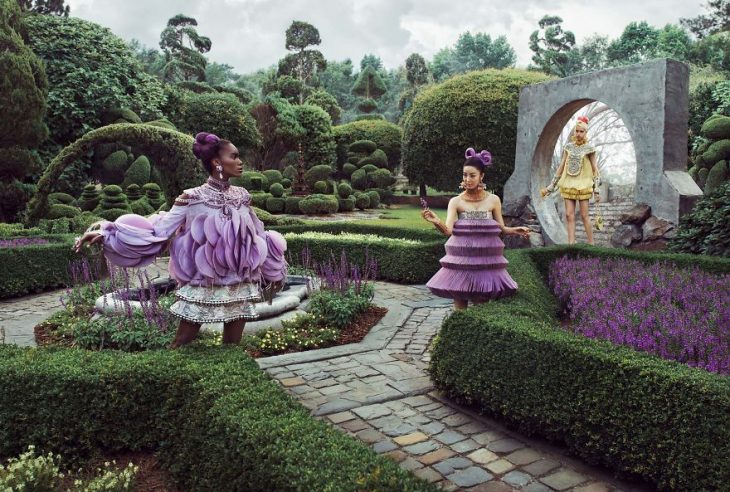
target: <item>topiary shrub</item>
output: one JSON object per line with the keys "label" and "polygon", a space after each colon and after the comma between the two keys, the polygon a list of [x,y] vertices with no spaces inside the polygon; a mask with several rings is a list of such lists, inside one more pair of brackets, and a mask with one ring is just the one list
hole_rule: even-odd
{"label": "topiary shrub", "polygon": [[314,183],[313,189],[314,193],[319,194],[323,194],[327,193],[328,185],[329,184],[325,181],[318,181]]}
{"label": "topiary shrub", "polygon": [[254,192],[259,192],[264,191],[263,188],[264,178],[263,178],[259,176],[254,176],[250,178],[250,184],[249,191]]}
{"label": "topiary shrub", "polygon": [[701,135],[709,139],[714,140],[726,139],[730,138],[730,117],[721,115],[713,115],[705,121],[701,128]]}
{"label": "topiary shrub", "polygon": [[348,179],[351,178],[352,174],[358,169],[356,165],[351,163],[345,163],[342,167],[342,171],[343,173]]}
{"label": "topiary shrub", "polygon": [[286,199],[279,197],[272,196],[266,200],[266,210],[273,214],[283,213],[285,209]]}
{"label": "topiary shrub", "polygon": [[369,174],[373,172],[378,170],[378,167],[372,164],[365,164],[359,169],[362,169],[367,174]]}
{"label": "topiary shrub", "polygon": [[374,190],[371,190],[366,192],[366,193],[370,200],[370,204],[369,207],[372,208],[378,208],[380,204],[380,196],[378,192]]}
{"label": "topiary shrub", "polygon": [[49,209],[48,219],[71,218],[75,217],[81,214],[81,210],[79,208],[69,205],[58,203],[51,205]]}
{"label": "topiary shrub", "polygon": [[334,171],[332,167],[328,165],[316,165],[309,169],[304,175],[304,181],[307,186],[312,190],[316,182],[321,181],[327,181],[330,177]]}
{"label": "topiary shrub", "polygon": [[132,184],[136,184],[141,187],[150,181],[151,166],[148,157],[141,155],[129,166],[124,175],[124,179],[122,186],[125,188]]}
{"label": "topiary shrub", "polygon": [[357,209],[364,210],[370,207],[370,199],[369,195],[363,193],[355,195],[355,205]]}
{"label": "topiary shrub", "polygon": [[692,212],[681,217],[677,228],[676,236],[670,240],[668,246],[671,251],[726,257],[730,257],[730,207],[730,182],[725,182],[719,186],[712,192],[699,199],[693,208]]}
{"label": "topiary shrub", "polygon": [[389,187],[393,185],[396,180],[388,169],[383,169],[381,168],[367,173],[368,179],[375,187],[384,189]]}
{"label": "topiary shrub", "polygon": [[254,171],[244,171],[240,177],[231,178],[231,183],[236,186],[241,186],[250,191],[268,191],[269,187],[269,182],[267,177],[262,173]]}
{"label": "topiary shrub", "polygon": [[[469,147],[489,149],[496,165],[489,169],[489,185],[497,194],[501,194],[504,184],[514,170],[519,92],[523,86],[550,80],[547,76],[537,72],[513,69],[488,69],[458,75],[442,83],[423,89],[415,99],[403,122],[403,171],[412,183],[429,185],[438,189],[451,190],[461,179],[461,165],[464,159],[464,150]],[[390,156],[388,150],[379,145]]]}
{"label": "topiary shrub", "polygon": [[156,211],[160,207],[166,203],[166,198],[162,195],[160,187],[155,183],[146,183],[142,188],[149,203]]}
{"label": "topiary shrub", "polygon": [[305,99],[305,104],[317,106],[324,110],[330,117],[332,124],[337,124],[340,120],[342,109],[339,105],[336,98],[328,92],[323,90],[315,90]]}
{"label": "topiary shrub", "polygon": [[275,225],[277,222],[276,218],[270,213],[264,210],[259,207],[253,206],[252,209],[257,217],[262,221],[265,226]]}
{"label": "topiary shrub", "polygon": [[707,179],[709,174],[709,170],[706,168],[701,168],[698,172],[698,176],[699,180],[698,185],[702,188],[704,188]]}
{"label": "topiary shrub", "polygon": [[273,169],[263,170],[262,174],[267,178],[269,186],[275,183],[281,183],[284,177],[281,171]]}
{"label": "topiary shrub", "polygon": [[151,126],[155,126],[172,130],[177,130],[176,126],[170,121],[166,118],[162,118],[154,120],[144,123]]}
{"label": "topiary shrub", "polygon": [[133,213],[143,216],[147,216],[152,215],[157,210],[151,206],[147,198],[148,197],[143,197],[130,203],[130,207]]}
{"label": "topiary shrub", "polygon": [[338,200],[339,208],[339,212],[350,212],[354,211],[355,207],[355,203],[356,201],[354,197],[351,196],[346,198],[339,198]]}
{"label": "topiary shrub", "polygon": [[705,182],[704,189],[705,194],[711,193],[715,190],[722,184],[730,179],[730,171],[728,168],[728,161],[722,160],[716,163],[709,171]]}
{"label": "topiary shrub", "polygon": [[324,110],[317,106],[305,104],[293,106],[294,111],[297,122],[301,125],[304,130],[304,134],[300,136],[300,141],[304,156],[304,161],[308,167],[319,164],[333,165],[336,161],[336,145],[332,131],[332,127],[330,117]]}
{"label": "topiary shrub", "polygon": [[128,155],[126,151],[122,150],[118,150],[113,152],[103,160],[101,173],[102,181],[107,184],[121,184],[124,179],[124,175],[129,165]]}
{"label": "topiary shrub", "polygon": [[347,183],[340,183],[338,186],[338,193],[339,197],[344,199],[347,198],[351,195],[352,195],[353,191],[352,187]]}
{"label": "topiary shrub", "polygon": [[[29,42],[34,52],[44,60],[49,82],[49,100],[54,102],[49,107],[47,119],[53,143],[57,145],[66,145],[102,125],[101,116],[111,108],[128,108],[147,119],[162,117],[161,108],[165,98],[161,82],[145,71],[125,41],[115,35],[108,29],[97,24],[77,18],[51,15],[28,15],[27,20]],[[123,115],[125,121],[134,114],[125,111]]]}
{"label": "topiary shrub", "polygon": [[282,172],[282,175],[286,178],[292,181],[295,180],[298,174],[297,168],[293,165],[287,165]]}
{"label": "topiary shrub", "polygon": [[370,140],[376,144],[376,148],[384,151],[388,159],[388,168],[394,170],[399,166],[401,159],[401,145],[404,131],[398,125],[382,120],[365,120],[356,121],[334,127],[333,132],[337,145],[337,157],[338,167],[342,168],[348,157],[348,146],[359,140]]}
{"label": "topiary shrub", "polygon": [[702,159],[706,165],[712,166],[712,165],[720,160],[726,159],[730,157],[730,139],[723,139],[712,143],[702,155]]}
{"label": "topiary shrub", "polygon": [[348,152],[369,155],[373,153],[377,148],[376,143],[371,140],[358,140],[349,145]]}
{"label": "topiary shrub", "polygon": [[372,165],[379,168],[387,168],[387,157],[385,153],[380,149],[376,149],[373,153],[366,157],[362,159],[358,162],[358,166],[362,168],[366,165]]}
{"label": "topiary shrub", "polygon": [[96,185],[90,183],[85,186],[81,196],[78,200],[78,204],[79,208],[83,211],[91,211],[95,209],[98,205],[100,200],[100,192]]}
{"label": "topiary shrub", "polygon": [[74,202],[74,198],[70,194],[58,192],[49,194],[48,199],[50,204],[61,204],[70,205]]}
{"label": "topiary shrub", "polygon": [[304,197],[296,196],[290,196],[285,199],[285,213],[290,214],[301,214],[302,210],[300,209],[299,204]]}
{"label": "topiary shrub", "polygon": [[129,201],[132,202],[138,200],[143,197],[142,189],[139,185],[135,184],[131,184],[125,188],[125,193]]}
{"label": "topiary shrub", "polygon": [[331,214],[337,212],[339,204],[337,197],[332,195],[314,194],[303,198],[299,203],[299,207],[303,214],[314,215]]}
{"label": "topiary shrub", "polygon": [[369,183],[368,178],[366,172],[362,169],[358,169],[352,173],[351,177],[352,187],[358,190],[364,190],[369,187]]}
{"label": "topiary shrub", "polygon": [[280,184],[286,189],[290,189],[292,185],[292,181],[290,179],[286,178],[283,178]]}
{"label": "topiary shrub", "polygon": [[142,119],[133,111],[127,108],[112,108],[102,113],[100,118],[102,125],[107,125],[117,123],[142,123]]}
{"label": "topiary shrub", "polygon": [[273,197],[278,198],[282,197],[284,192],[284,187],[280,182],[279,184],[278,182],[273,184],[269,187],[269,191]]}

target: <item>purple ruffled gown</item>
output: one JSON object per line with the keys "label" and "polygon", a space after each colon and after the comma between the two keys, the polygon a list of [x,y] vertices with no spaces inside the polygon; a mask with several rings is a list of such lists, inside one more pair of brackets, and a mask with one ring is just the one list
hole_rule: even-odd
{"label": "purple ruffled gown", "polygon": [[197,323],[227,322],[239,319],[255,319],[257,315],[253,303],[261,300],[261,284],[281,281],[286,277],[287,265],[284,256],[286,241],[277,231],[264,231],[263,224],[250,208],[250,195],[245,189],[211,178],[206,184],[185,191],[186,199],[177,201],[168,213],[160,212],[148,218],[132,214],[121,216],[114,222],[101,222],[101,232],[104,237],[104,254],[111,263],[124,267],[140,267],[150,264],[164,248],[169,238],[174,235],[170,248],[169,272],[180,286],[176,293],[178,300],[171,308],[172,313],[183,319]]}
{"label": "purple ruffled gown", "polygon": [[509,261],[503,256],[504,244],[499,236],[501,232],[500,226],[492,217],[491,211],[468,211],[459,214],[451,235],[445,245],[446,255],[440,260],[441,268],[427,283],[428,288],[437,296],[467,301],[483,301],[500,298],[515,293],[518,286],[505,269]]}

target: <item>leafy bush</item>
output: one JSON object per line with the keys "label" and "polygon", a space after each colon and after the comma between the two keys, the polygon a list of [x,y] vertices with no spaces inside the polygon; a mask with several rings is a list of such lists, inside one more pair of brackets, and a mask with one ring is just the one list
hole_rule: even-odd
{"label": "leafy bush", "polygon": [[490,168],[488,176],[489,186],[499,194],[514,168],[519,93],[524,86],[549,80],[547,76],[537,72],[512,69],[499,70],[489,69],[458,75],[442,83],[423,89],[416,98],[403,123],[403,171],[412,183],[429,185],[442,190],[452,189],[461,181],[461,166],[466,148],[488,149],[492,153],[494,165]]}
{"label": "leafy bush", "polygon": [[334,164],[336,159],[335,144],[330,117],[324,110],[317,106],[306,104],[301,105],[297,105],[293,107],[296,117],[297,122],[303,127],[304,133],[300,138],[303,150],[305,163],[309,167],[317,165],[330,165]]}
{"label": "leafy bush", "polygon": [[251,194],[251,204],[255,207],[260,208],[266,210],[266,204],[268,199],[272,198],[271,193],[255,192]]}
{"label": "leafy bush", "polygon": [[[240,177],[232,178],[231,183],[236,186],[241,186],[245,188],[249,191],[269,191],[269,180],[264,174],[253,171],[244,171]],[[253,184],[255,179],[257,180],[257,184]]]}
{"label": "leafy bush", "polygon": [[377,149],[368,156],[360,160],[358,164],[361,168],[366,165],[372,165],[376,167],[383,168],[387,167],[387,157],[385,153],[381,149]]}
{"label": "leafy bush", "polygon": [[337,157],[338,167],[342,167],[347,159],[348,146],[359,140],[369,140],[375,143],[378,149],[383,150],[388,158],[388,168],[394,170],[401,162],[401,143],[403,136],[403,131],[398,125],[379,119],[381,120],[368,120],[356,121],[334,127],[333,132],[337,145]]}
{"label": "leafy bush", "polygon": [[173,121],[178,128],[193,135],[201,131],[208,131],[232,142],[241,151],[258,146],[261,139],[254,120],[246,109],[234,95],[221,93],[207,93],[197,94],[191,93],[186,98],[183,113],[179,121]]}
{"label": "leafy bush", "polygon": [[258,368],[255,362],[238,347],[205,347],[200,345],[176,351],[156,351],[134,354],[57,349],[38,349],[31,351],[9,346],[0,346],[0,379],[7,382],[3,389],[10,395],[31,394],[33,398],[2,398],[0,405],[0,455],[16,455],[31,442],[70,458],[102,449],[112,452],[130,449],[156,449],[161,464],[168,469],[182,490],[200,490],[381,490],[436,491],[435,487],[418,479],[387,458],[376,455],[373,450],[313,417]]}
{"label": "leafy bush", "polygon": [[715,489],[730,480],[730,470],[722,465],[730,456],[730,447],[716,444],[730,440],[730,428],[726,417],[730,408],[730,385],[727,378],[612,344],[557,330],[557,305],[543,281],[553,259],[567,254],[572,257],[636,258],[645,263],[665,261],[681,265],[695,264],[709,271],[730,271],[730,262],[710,258],[697,260],[697,256],[642,253],[572,246],[506,251],[511,273],[521,288],[515,297],[457,312],[444,322],[433,350],[430,371],[438,388],[457,401],[473,404],[481,411],[505,419],[523,432],[565,443],[572,453],[591,463],[602,464],[621,472],[639,475],[665,490]]}
{"label": "leafy bush", "polygon": [[355,205],[357,209],[363,210],[367,208],[370,208],[371,204],[370,195],[363,193],[355,196]]}
{"label": "leafy bush", "polygon": [[728,161],[724,160],[720,160],[713,165],[708,172],[704,188],[704,192],[707,194],[711,193],[724,183],[730,179],[730,171],[728,168]]}
{"label": "leafy bush", "polygon": [[275,183],[281,183],[284,177],[281,171],[273,169],[263,170],[262,174],[266,177],[268,182],[270,186]]}
{"label": "leafy bush", "polygon": [[358,169],[352,173],[351,177],[352,187],[358,190],[364,190],[369,187],[369,182],[367,174],[364,169]]}
{"label": "leafy bush", "polygon": [[348,148],[348,152],[366,154],[364,155],[369,155],[374,152],[377,148],[377,144],[371,140],[358,140],[351,143]]}
{"label": "leafy bush", "polygon": [[313,189],[317,181],[327,181],[333,172],[333,168],[331,166],[322,164],[314,166],[307,171],[304,175],[304,180],[307,186],[311,189]]}
{"label": "leafy bush", "polygon": [[349,179],[356,170],[358,169],[356,165],[349,163],[345,163],[342,167],[343,174]]}
{"label": "leafy bush", "polygon": [[155,183],[148,183],[144,185],[143,184],[142,188],[149,203],[155,210],[164,205],[166,201],[164,196],[162,195],[160,187]]}
{"label": "leafy bush", "polygon": [[121,184],[124,178],[124,175],[129,165],[128,153],[124,150],[117,150],[106,157],[102,163],[102,172],[101,176],[104,183],[111,184]]}
{"label": "leafy bush", "polygon": [[48,217],[50,219],[56,219],[64,217],[67,218],[72,218],[80,214],[81,210],[78,208],[70,205],[66,205],[58,203],[51,205],[49,210]]}
{"label": "leafy bush", "polygon": [[277,223],[277,219],[270,213],[256,206],[252,206],[251,208],[254,213],[262,222],[266,226],[274,225]]}
{"label": "leafy bush", "polygon": [[336,98],[324,90],[315,90],[305,99],[305,104],[317,106],[324,110],[330,117],[332,124],[337,124],[340,120],[342,109],[339,105]]}
{"label": "leafy bush", "polygon": [[378,188],[385,189],[391,186],[395,183],[395,179],[389,170],[385,169],[378,169],[367,173],[368,181]]}
{"label": "leafy bush", "polygon": [[369,206],[371,208],[378,208],[380,204],[380,197],[379,193],[375,190],[370,190],[365,193],[369,198],[370,203]]}
{"label": "leafy bush", "polygon": [[318,194],[314,194],[306,197],[299,202],[299,207],[302,213],[309,215],[330,214],[338,211],[338,202],[336,197],[331,195]]}
{"label": "leafy bush", "polygon": [[306,313],[289,320],[282,320],[282,329],[267,329],[249,336],[245,336],[241,342],[247,349],[251,349],[265,355],[275,355],[292,351],[303,351],[325,347],[333,344],[340,335],[340,331],[333,328],[319,326],[313,315]]}
{"label": "leafy bush", "polygon": [[130,206],[132,213],[143,216],[147,216],[151,215],[155,213],[156,209],[152,207],[146,197],[143,197],[139,199],[131,202]]}
{"label": "leafy bush", "polygon": [[340,183],[338,186],[338,193],[339,197],[345,199],[349,197],[353,192],[352,188],[349,184],[345,183]]}
{"label": "leafy bush", "polygon": [[132,163],[127,169],[124,175],[124,180],[122,184],[125,188],[131,184],[136,184],[141,187],[150,181],[151,166],[149,160],[146,156],[142,155],[132,162]]}
{"label": "leafy bush", "polygon": [[349,212],[354,211],[355,207],[355,197],[350,196],[346,198],[338,198],[338,205],[339,203],[338,210],[341,212]]}
{"label": "leafy bush", "polygon": [[295,180],[298,174],[297,168],[293,165],[287,165],[284,169],[282,173],[282,175],[292,181]]}
{"label": "leafy bush", "polygon": [[59,204],[72,205],[74,200],[73,196],[69,195],[70,194],[57,192],[49,194],[48,198],[50,204]]}
{"label": "leafy bush", "polygon": [[288,196],[285,201],[285,213],[290,214],[299,214],[303,213],[299,206],[299,204],[304,197],[294,196]]}
{"label": "leafy bush", "polygon": [[682,216],[678,225],[676,236],[670,240],[669,247],[671,251],[715,256],[730,257],[730,230],[727,226],[730,221],[730,182],[726,182],[713,192],[700,198],[695,205],[691,212]]}
{"label": "leafy bush", "polygon": [[127,186],[125,190],[125,193],[130,201],[131,202],[138,200],[143,197],[142,189],[139,184],[134,184],[134,183]]}
{"label": "leafy bush", "polygon": [[49,83],[49,106],[47,118],[52,140],[56,145],[67,145],[102,124],[100,117],[110,108],[128,108],[148,119],[160,117],[164,96],[161,83],[154,77],[146,73],[126,43],[104,27],[78,18],[47,15],[32,15],[27,17],[29,43],[35,53],[44,61]]}
{"label": "leafy bush", "polygon": [[286,178],[283,178],[280,184],[286,189],[290,189],[292,185],[292,181],[290,179]]}
{"label": "leafy bush", "polygon": [[266,210],[272,214],[283,213],[285,209],[286,199],[279,197],[273,196],[266,200]]}
{"label": "leafy bush", "polygon": [[283,196],[284,190],[284,186],[280,183],[276,182],[269,187],[269,191],[273,197],[277,198],[281,198]]}
{"label": "leafy bush", "polygon": [[318,181],[314,183],[313,189],[314,193],[319,194],[323,194],[327,193],[328,187],[327,181]]}

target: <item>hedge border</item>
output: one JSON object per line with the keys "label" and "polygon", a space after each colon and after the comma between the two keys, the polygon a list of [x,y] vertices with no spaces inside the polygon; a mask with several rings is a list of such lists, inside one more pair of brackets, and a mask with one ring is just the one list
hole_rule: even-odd
{"label": "hedge border", "polygon": [[257,367],[254,361],[238,348],[197,346],[175,351],[153,351],[136,354],[85,351],[73,349],[34,349],[0,346],[0,377],[5,395],[16,395],[0,399],[0,457],[17,456],[28,444],[35,444],[41,452],[53,451],[77,460],[100,450],[109,452],[144,449],[156,450],[161,462],[186,490],[386,490],[437,491],[435,487],[401,469],[397,464],[322,421],[312,418],[306,410]]}
{"label": "hedge border", "polygon": [[714,272],[730,272],[730,260],[679,254],[645,253],[600,248],[562,247],[507,251],[511,272],[520,286],[518,294],[510,299],[456,313],[445,321],[433,350],[430,371],[437,387],[454,399],[477,406],[480,411],[502,418],[526,434],[536,434],[567,445],[570,451],[590,463],[607,466],[625,475],[649,480],[661,489],[674,490],[723,489],[730,480],[730,378],[711,373],[603,341],[590,339],[557,329],[557,304],[547,285],[545,276],[552,260],[566,254],[574,256],[623,257],[647,262],[666,261],[682,266],[692,265]]}

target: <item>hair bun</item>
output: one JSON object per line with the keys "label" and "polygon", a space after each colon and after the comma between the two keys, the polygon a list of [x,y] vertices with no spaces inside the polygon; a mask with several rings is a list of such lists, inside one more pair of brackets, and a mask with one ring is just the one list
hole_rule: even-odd
{"label": "hair bun", "polygon": [[209,151],[209,149],[219,143],[220,139],[215,135],[211,133],[204,132],[200,132],[195,136],[195,141],[193,145],[193,152],[197,159],[201,159],[206,156]]}

